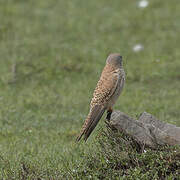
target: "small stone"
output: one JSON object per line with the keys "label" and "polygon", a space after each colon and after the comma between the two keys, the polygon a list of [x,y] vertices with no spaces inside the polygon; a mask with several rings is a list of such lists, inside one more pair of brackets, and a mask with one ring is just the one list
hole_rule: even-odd
{"label": "small stone", "polygon": [[160,60],[158,59],[156,59],[156,62],[160,62]]}

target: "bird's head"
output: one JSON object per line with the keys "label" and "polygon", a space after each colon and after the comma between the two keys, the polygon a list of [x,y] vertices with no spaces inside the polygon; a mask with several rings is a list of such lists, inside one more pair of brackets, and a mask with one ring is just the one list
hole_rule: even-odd
{"label": "bird's head", "polygon": [[111,54],[107,57],[106,64],[109,64],[113,66],[118,68],[122,67],[123,63],[122,60],[122,56],[121,55],[117,53],[112,53],[114,54]]}

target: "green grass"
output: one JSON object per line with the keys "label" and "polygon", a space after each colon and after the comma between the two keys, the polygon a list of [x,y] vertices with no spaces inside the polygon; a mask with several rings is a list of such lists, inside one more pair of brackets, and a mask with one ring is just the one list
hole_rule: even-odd
{"label": "green grass", "polygon": [[[118,0],[110,1],[106,0],[98,1],[93,0],[89,1],[76,0],[70,1],[31,0],[27,1],[23,0],[16,1],[10,0],[0,0],[0,113],[0,177],[6,179],[33,179],[37,178],[52,179],[60,179],[65,170],[69,169],[83,160],[81,154],[87,152],[97,152],[95,139],[98,129],[105,125],[102,120],[86,144],[75,145],[74,141],[88,112],[90,99],[108,54],[114,52],[120,52],[124,58],[124,66],[126,73],[126,84],[124,90],[115,107],[120,110],[134,117],[145,111],[153,114],[161,120],[180,126],[180,98],[179,94],[180,84],[180,53],[179,49],[180,43],[179,28],[180,30],[180,5],[179,0],[163,0],[151,0],[148,7],[140,10],[137,6],[138,1],[126,0]],[[132,51],[133,46],[140,43],[144,45],[144,50],[136,53]],[[12,72],[15,64],[16,68],[16,73]]]}

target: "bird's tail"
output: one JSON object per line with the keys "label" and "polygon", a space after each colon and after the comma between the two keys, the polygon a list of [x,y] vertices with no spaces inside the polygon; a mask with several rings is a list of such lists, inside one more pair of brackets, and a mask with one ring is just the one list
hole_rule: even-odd
{"label": "bird's tail", "polygon": [[79,135],[76,140],[77,141],[79,141],[84,134],[84,140],[86,141],[94,129],[101,118],[105,110],[105,108],[101,105],[95,105],[90,111],[84,123],[81,131]]}

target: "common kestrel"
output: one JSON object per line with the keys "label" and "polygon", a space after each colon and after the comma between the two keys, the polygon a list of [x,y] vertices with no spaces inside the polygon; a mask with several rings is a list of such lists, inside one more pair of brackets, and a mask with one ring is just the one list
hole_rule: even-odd
{"label": "common kestrel", "polygon": [[123,88],[125,80],[125,73],[123,68],[122,57],[120,54],[114,53],[115,54],[111,54],[107,57],[106,64],[103,70],[100,78],[94,91],[92,100],[91,100],[89,113],[84,123],[81,131],[79,135],[76,140],[79,141],[84,134],[84,140],[86,141],[94,129],[104,113],[106,109],[107,111],[107,119],[110,120],[111,114],[113,110],[112,109],[112,108],[119,96]]}

